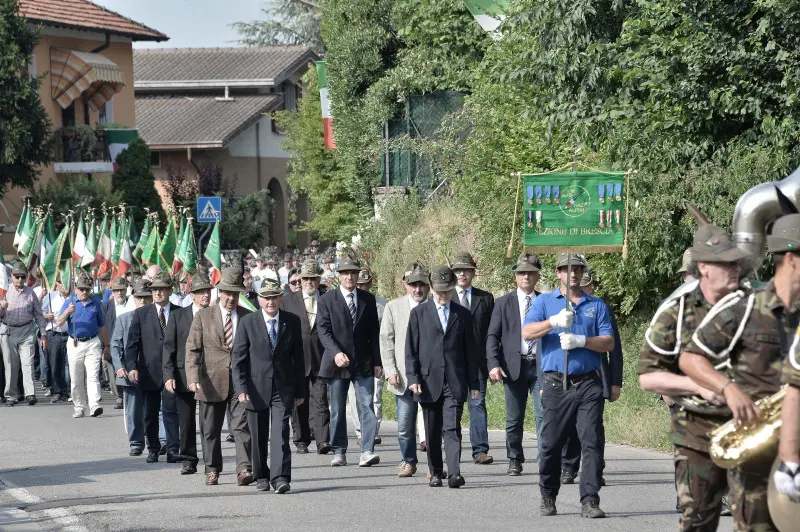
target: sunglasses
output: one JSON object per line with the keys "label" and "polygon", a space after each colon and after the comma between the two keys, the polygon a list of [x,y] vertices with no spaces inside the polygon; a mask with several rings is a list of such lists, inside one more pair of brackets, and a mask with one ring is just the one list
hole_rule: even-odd
{"label": "sunglasses", "polygon": [[24,279],[28,276],[24,275],[13,275],[14,278],[19,279]]}
{"label": "sunglasses", "polygon": [[301,285],[302,283],[302,281],[300,280],[296,280],[294,281],[290,281],[289,284],[293,286]]}

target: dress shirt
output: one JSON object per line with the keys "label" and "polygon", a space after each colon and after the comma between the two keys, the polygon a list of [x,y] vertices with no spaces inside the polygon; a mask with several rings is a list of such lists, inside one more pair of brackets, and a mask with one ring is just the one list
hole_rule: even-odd
{"label": "dress shirt", "polygon": [[48,320],[46,326],[46,330],[63,333],[67,331],[66,327],[66,323],[61,326],[57,325],[58,314],[64,303],[65,297],[56,291],[51,291],[46,294],[42,300],[41,306],[42,308],[42,314],[54,313],[55,317],[51,320]]}
{"label": "dress shirt", "polygon": [[169,301],[173,304],[179,306],[183,306],[182,303],[187,296],[191,299],[190,293],[185,294],[173,292],[169,297]]}
{"label": "dress shirt", "polygon": [[161,309],[163,308],[165,321],[165,325],[169,323],[170,311],[170,303],[168,300],[162,308],[159,304],[155,303],[154,304],[154,305],[156,309],[157,317],[159,314]]}
{"label": "dress shirt", "polygon": [[307,294],[303,291],[303,298],[304,308],[306,309],[306,313],[309,314],[308,309],[308,299],[312,300],[313,318],[312,315],[308,315],[309,323],[312,328],[315,324],[317,309],[317,290],[312,294]]}
{"label": "dress shirt", "polygon": [[355,289],[351,291],[347,291],[341,284],[339,288],[341,293],[345,299],[345,303],[349,305],[348,295],[352,293],[353,295],[353,302],[357,310],[358,304],[358,299],[357,290]]}
{"label": "dress shirt", "polygon": [[[193,303],[191,306],[192,306],[192,312],[193,318],[201,308],[197,305]],[[224,322],[223,325],[224,327]]]}
{"label": "dress shirt", "polygon": [[[519,304],[520,320],[521,327],[525,322],[525,310],[526,302],[525,298],[529,296],[521,290],[517,288],[516,292]],[[521,336],[521,341],[520,354],[525,355],[527,354],[528,346],[528,342]],[[538,339],[532,341],[534,345],[533,348],[533,353],[538,355],[540,351],[540,344]],[[531,307],[536,298],[536,293],[532,291],[530,295],[531,301]]]}
{"label": "dress shirt", "polygon": [[275,316],[271,317],[268,315],[264,309],[261,309],[262,316],[265,322],[267,329],[268,334],[270,329],[269,320],[275,319],[275,331],[277,336],[278,331],[279,321],[279,316],[280,312],[276,313]]}
{"label": "dress shirt", "polygon": [[458,299],[457,304],[461,304],[463,298],[465,293],[467,298],[467,304],[466,308],[469,310],[471,307],[471,291],[472,287],[471,286],[464,289],[458,287],[456,288]]}
{"label": "dress shirt", "polygon": [[228,313],[230,313],[232,325],[232,335],[234,339],[235,337],[238,326],[238,317],[237,313],[235,309],[229,312],[224,307],[220,306],[221,315],[222,319],[222,326],[224,331],[225,324]]}
{"label": "dress shirt", "polygon": [[279,281],[280,279],[281,286],[285,286],[288,282],[289,274],[290,270],[285,267],[281,267],[278,271]]}
{"label": "dress shirt", "polygon": [[419,303],[414,300],[413,297],[409,296],[407,296],[409,304],[409,308],[412,309],[419,305]]}
{"label": "dress shirt", "polygon": [[443,332],[446,332],[446,327],[449,320],[450,307],[449,303],[443,306],[436,303],[435,304],[437,312]]}
{"label": "dress shirt", "polygon": [[132,300],[133,298],[128,297],[125,302],[125,303],[121,305],[114,302],[115,308],[116,317],[118,318],[128,312],[135,310],[135,305]]}
{"label": "dress shirt", "polygon": [[11,283],[6,294],[6,300],[8,303],[8,307],[5,311],[0,307],[0,319],[9,326],[15,327],[27,325],[32,321],[36,321],[41,331],[45,329],[46,323],[42,315],[41,305],[33,290],[29,286],[24,286],[19,292]]}

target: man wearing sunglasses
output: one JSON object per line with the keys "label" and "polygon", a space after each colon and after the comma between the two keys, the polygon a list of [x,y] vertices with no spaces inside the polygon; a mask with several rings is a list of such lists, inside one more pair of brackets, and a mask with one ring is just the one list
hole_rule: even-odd
{"label": "man wearing sunglasses", "polygon": [[301,292],[302,288],[301,268],[293,268],[289,274],[287,286],[288,286],[288,293],[297,293]]}

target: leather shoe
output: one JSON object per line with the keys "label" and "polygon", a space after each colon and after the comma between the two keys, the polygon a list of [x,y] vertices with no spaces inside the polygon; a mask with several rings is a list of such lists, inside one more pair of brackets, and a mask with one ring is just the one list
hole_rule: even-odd
{"label": "leather shoe", "polygon": [[484,465],[488,465],[493,463],[493,457],[486,453],[482,452],[477,455],[473,459],[475,464]]}
{"label": "leather shoe", "polygon": [[465,484],[465,480],[463,476],[458,474],[456,475],[451,475],[448,479],[448,484],[449,488],[459,488]]}
{"label": "leather shoe", "polygon": [[258,479],[256,485],[256,489],[259,491],[268,491],[270,490],[270,486],[269,481],[268,479]]}
{"label": "leather shoe", "polygon": [[171,453],[167,452],[167,463],[178,463],[183,461],[183,457],[179,454]]}
{"label": "leather shoe", "polygon": [[131,448],[129,452],[129,456],[140,456],[143,452],[143,450],[138,448]]}
{"label": "leather shoe", "polygon": [[376,436],[378,437],[375,437],[374,442],[375,445],[379,445],[382,443],[382,439],[380,436]]}
{"label": "leather shoe", "polygon": [[331,450],[331,445],[327,442],[322,442],[317,444],[317,453],[321,455],[325,455],[329,453]]}
{"label": "leather shoe", "polygon": [[181,475],[184,475],[195,474],[197,471],[196,465],[193,464],[189,462],[185,462],[183,466],[181,471]]}
{"label": "leather shoe", "polygon": [[588,501],[582,503],[581,517],[588,518],[605,518],[606,516],[605,512],[599,508],[599,502],[595,501]]}
{"label": "leather shoe", "polygon": [[32,406],[36,404],[37,404],[37,400],[35,396],[31,395],[26,397],[26,402],[27,400],[28,405]]}
{"label": "leather shoe", "polygon": [[251,470],[249,469],[242,469],[237,475],[237,486],[246,486],[250,484],[255,480]]}
{"label": "leather shoe", "polygon": [[557,515],[556,502],[555,498],[543,497],[540,507],[540,516],[552,516]]}
{"label": "leather shoe", "polygon": [[431,487],[442,487],[443,485],[442,479],[440,474],[438,473],[433,473],[430,478],[429,485]]}
{"label": "leather shoe", "polygon": [[565,485],[568,484],[574,484],[577,474],[576,472],[571,471],[567,469],[563,469],[562,472],[560,482]]}
{"label": "leather shoe", "polygon": [[523,468],[521,461],[514,459],[510,459],[507,472],[508,476],[520,476]]}
{"label": "leather shoe", "polygon": [[278,481],[274,489],[274,492],[278,494],[284,494],[290,491],[290,486],[288,482],[282,481]]}
{"label": "leather shoe", "polygon": [[206,476],[205,485],[210,486],[218,485],[219,473],[217,472],[211,471],[206,473]]}
{"label": "leather shoe", "polygon": [[163,455],[162,456],[167,454],[167,447],[165,443],[163,446],[162,444],[159,451],[159,455]]}
{"label": "leather shoe", "polygon": [[159,456],[158,452],[150,451],[146,460],[147,463],[155,463],[159,461]]}
{"label": "leather shoe", "polygon": [[301,442],[300,442],[296,444],[296,453],[299,454],[308,454],[309,450],[308,449],[308,444]]}

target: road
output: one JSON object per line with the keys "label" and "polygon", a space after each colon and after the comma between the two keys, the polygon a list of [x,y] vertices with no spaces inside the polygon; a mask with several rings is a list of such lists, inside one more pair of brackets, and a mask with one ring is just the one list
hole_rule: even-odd
{"label": "road", "polygon": [[[493,430],[490,443],[497,462],[486,467],[472,464],[467,450],[462,457],[462,472],[468,484],[460,490],[428,488],[424,464],[413,478],[397,478],[394,472],[400,456],[393,423],[384,421],[381,431],[383,444],[376,447],[382,463],[371,468],[348,467],[330,468],[328,456],[312,454],[293,456],[292,492],[283,496],[235,485],[233,444],[223,443],[225,468],[218,487],[205,487],[203,474],[181,476],[179,464],[146,464],[143,457],[128,457],[121,410],[112,410],[113,400],[105,393],[106,414],[98,418],[71,419],[71,404],[52,406],[46,398],[36,406],[0,407],[0,530],[12,532],[47,530],[93,531],[216,530],[254,530],[301,525],[306,530],[474,530],[535,528],[540,530],[653,531],[673,530],[677,523],[671,459],[667,455],[619,446],[607,447],[605,477],[608,484],[601,492],[601,507],[609,514],[606,520],[581,519],[577,484],[563,487],[557,503],[559,516],[540,518],[537,464],[530,458],[521,477],[507,477],[503,433]],[[535,456],[535,441],[531,436],[525,440],[526,454]],[[351,438],[348,463],[357,464],[357,453]],[[730,523],[724,521],[720,529],[729,529]]]}

